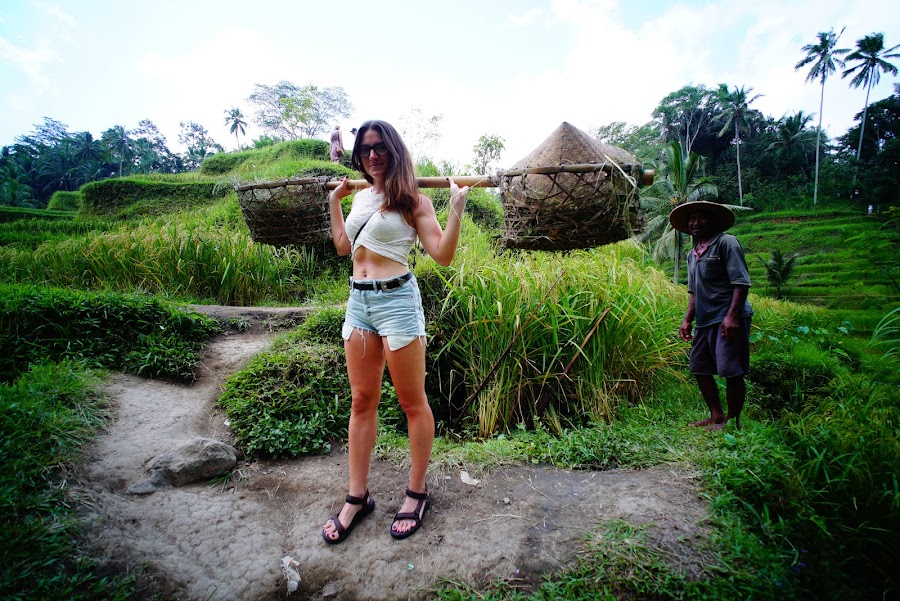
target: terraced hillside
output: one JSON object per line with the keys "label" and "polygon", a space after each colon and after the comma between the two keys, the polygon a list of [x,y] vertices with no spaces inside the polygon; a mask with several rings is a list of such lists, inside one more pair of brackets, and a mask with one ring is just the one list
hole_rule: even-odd
{"label": "terraced hillside", "polygon": [[900,304],[900,230],[887,226],[880,216],[842,210],[828,210],[817,212],[785,212],[754,215],[739,215],[738,222],[731,232],[739,238],[745,250],[752,279],[756,284],[756,293],[775,294],[767,286],[765,270],[759,258],[768,260],[775,248],[786,255],[798,254],[794,274],[783,293],[788,300],[819,305],[838,310],[839,314],[853,321],[854,314],[875,310],[884,313]]}

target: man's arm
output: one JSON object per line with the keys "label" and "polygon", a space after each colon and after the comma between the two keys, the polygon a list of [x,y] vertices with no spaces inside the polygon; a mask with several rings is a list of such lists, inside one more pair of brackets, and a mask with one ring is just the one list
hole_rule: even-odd
{"label": "man's arm", "polygon": [[721,329],[723,336],[727,339],[733,338],[737,335],[739,330],[738,317],[740,314],[748,295],[749,286],[735,285],[733,289],[731,303],[727,313],[722,323]]}
{"label": "man's arm", "polygon": [[695,303],[695,295],[691,292],[689,295],[689,301],[688,308],[682,323],[679,329],[679,336],[686,341],[693,341],[692,330],[692,323],[694,319],[696,310]]}

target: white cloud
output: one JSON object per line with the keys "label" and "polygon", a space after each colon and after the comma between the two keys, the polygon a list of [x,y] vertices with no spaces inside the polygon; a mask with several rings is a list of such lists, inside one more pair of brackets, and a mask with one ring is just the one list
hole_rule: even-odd
{"label": "white cloud", "polygon": [[531,25],[538,21],[543,16],[544,12],[542,8],[534,8],[524,13],[516,15],[512,15],[508,18],[511,24],[518,27],[523,27]]}
{"label": "white cloud", "polygon": [[35,92],[44,92],[54,88],[51,78],[45,72],[45,66],[52,61],[59,60],[55,50],[45,42],[39,41],[34,48],[27,48],[16,45],[0,36],[0,60],[11,64],[25,75],[30,83],[36,87]]}
{"label": "white cloud", "polygon": [[76,20],[73,16],[56,5],[45,2],[36,1],[31,3],[40,10],[44,14],[54,19],[67,28],[74,28],[76,24]]}

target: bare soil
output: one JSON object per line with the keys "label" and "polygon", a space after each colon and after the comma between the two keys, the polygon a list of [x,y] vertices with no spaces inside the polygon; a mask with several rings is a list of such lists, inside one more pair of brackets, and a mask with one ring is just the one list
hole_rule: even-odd
{"label": "bare soil", "polygon": [[433,502],[422,529],[408,540],[396,541],[389,536],[390,523],[401,502],[407,479],[404,467],[385,461],[373,461],[369,487],[377,506],[342,545],[327,545],[320,536],[321,525],[340,508],[346,488],[347,458],[345,451],[291,460],[240,462],[230,479],[164,489],[146,497],[125,494],[126,487],[146,476],[146,464],[158,455],[198,435],[234,443],[216,402],[224,379],[272,342],[277,325],[302,321],[303,309],[257,309],[203,306],[196,309],[221,317],[245,319],[251,327],[246,332],[222,334],[207,346],[198,379],[191,386],[118,374],[107,384],[117,415],[107,431],[97,436],[77,469],[72,491],[80,509],[88,551],[110,572],[135,574],[141,599],[161,598],[205,601],[286,599],[287,593],[281,558],[289,556],[298,562],[302,581],[290,599],[424,599],[433,596],[433,588],[449,581],[479,587],[501,579],[530,590],[545,576],[571,565],[587,537],[606,520],[621,518],[636,524],[648,524],[653,544],[664,551],[675,569],[696,577],[709,560],[700,551],[708,540],[706,503],[699,498],[693,471],[684,465],[640,470],[568,471],[533,465],[512,466],[478,474],[479,485],[465,484],[458,473],[431,473],[428,480]]}

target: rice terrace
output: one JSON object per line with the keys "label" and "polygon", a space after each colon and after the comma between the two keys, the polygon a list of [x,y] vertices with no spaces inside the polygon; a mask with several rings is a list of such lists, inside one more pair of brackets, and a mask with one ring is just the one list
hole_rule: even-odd
{"label": "rice terrace", "polygon": [[[749,111],[747,89],[685,86],[677,102],[668,97],[643,129],[613,124],[586,132],[564,121],[556,131],[535,134],[535,151],[504,170],[494,164],[500,138],[483,137],[475,151],[485,162],[461,167],[422,158],[415,166],[420,186],[446,224],[449,208],[448,175],[471,184],[456,256],[446,268],[415,247],[409,265],[421,288],[427,325],[426,390],[438,427],[428,479],[432,504],[420,532],[408,540],[393,540],[388,532],[411,460],[405,419],[389,376],[384,378],[369,486],[376,509],[340,546],[325,545],[320,530],[346,493],[350,396],[341,330],[351,263],[335,253],[328,228],[327,195],[343,177],[367,186],[346,155],[333,163],[323,139],[266,136],[235,152],[139,155],[140,133],[93,141],[50,119],[2,151],[3,172],[0,214],[0,452],[0,498],[7,526],[0,535],[0,594],[6,599],[572,599],[900,599],[900,227],[898,153],[900,90],[869,108],[879,127],[861,136],[861,122],[820,156],[814,127]],[[752,278],[751,365],[741,426],[712,431],[687,425],[709,415],[688,368],[689,345],[677,336],[688,302],[684,257],[692,241],[674,231],[666,218],[675,205],[702,198],[731,205]],[[87,178],[88,169],[47,177],[62,154],[88,145],[108,176]],[[702,98],[712,115],[693,140],[679,126],[685,98]]]}

